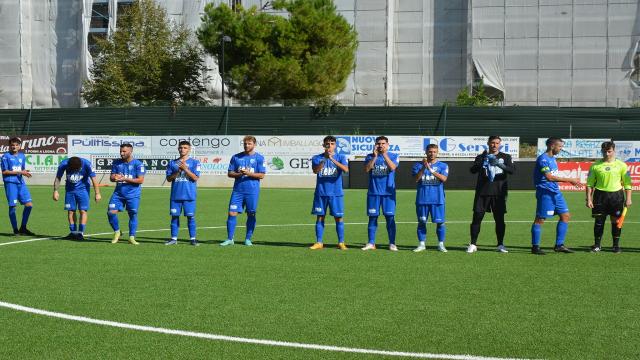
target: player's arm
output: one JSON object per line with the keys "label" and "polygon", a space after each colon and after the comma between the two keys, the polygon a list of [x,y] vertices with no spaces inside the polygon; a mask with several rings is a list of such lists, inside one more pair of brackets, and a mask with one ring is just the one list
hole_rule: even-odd
{"label": "player's arm", "polygon": [[59,188],[61,180],[61,177],[56,176],[54,180],[53,187],[53,199],[54,201],[58,201],[59,199]]}
{"label": "player's arm", "polygon": [[129,178],[123,177],[122,180],[123,182],[131,184],[143,184],[144,180],[144,175],[139,175],[135,178]]}
{"label": "player's arm", "polygon": [[632,183],[630,175],[627,168],[626,163],[622,170],[622,182],[621,180],[625,193],[625,206],[629,208],[632,204],[631,198],[632,190]]}
{"label": "player's arm", "polygon": [[348,173],[349,170],[347,165],[335,159],[334,154],[331,154],[328,159],[334,163],[342,172],[347,173]]}
{"label": "player's arm", "polygon": [[593,196],[594,188],[591,186],[587,185],[585,188],[586,198],[586,207],[588,208],[592,208],[594,207],[593,202]]}
{"label": "player's arm", "polygon": [[582,187],[585,185],[579,181],[581,180],[577,178],[568,178],[556,176],[551,174],[550,170],[549,172],[545,172],[544,175],[548,181],[555,182],[565,182],[570,183],[575,186],[578,187]]}
{"label": "player's arm", "polygon": [[393,161],[392,161],[388,155],[388,150],[387,150],[382,153],[383,157],[384,160],[390,170],[391,171],[395,171],[397,167],[397,164]]}
{"label": "player's arm", "polygon": [[166,181],[168,182],[172,182],[176,179],[179,174],[179,171],[175,171],[173,168],[174,164],[175,165],[174,161],[171,161],[166,171]]}
{"label": "player's arm", "polygon": [[378,154],[374,149],[374,152],[370,155],[368,156],[371,156],[370,160],[367,162],[366,162],[364,170],[367,173],[369,173],[373,168],[377,159]]}
{"label": "player's arm", "polygon": [[193,181],[198,181],[199,177],[194,173],[191,170],[186,164],[187,163],[183,163],[184,165],[184,167],[182,167],[182,163],[180,169],[182,169],[189,178]]}
{"label": "player's arm", "polygon": [[110,175],[110,182],[117,182],[122,180],[123,175],[116,172],[116,170],[112,165],[112,169]]}
{"label": "player's arm", "polygon": [[241,178],[244,174],[240,171],[238,171],[238,167],[236,163],[236,159],[235,154],[230,161],[227,174],[229,178]]}
{"label": "player's arm", "polygon": [[[317,157],[312,158],[312,170],[314,174],[318,174],[324,167],[324,165],[327,160],[326,156],[325,158],[324,156],[321,160],[317,161]],[[314,163],[315,161],[315,164],[313,164]]]}
{"label": "player's arm", "polygon": [[1,165],[2,171],[2,175],[24,175],[28,177],[32,176],[31,175],[28,171],[24,170],[19,170],[13,171],[15,170],[8,170],[12,167],[10,167],[8,161],[9,160],[4,157],[2,157]]}
{"label": "player's arm", "polygon": [[260,180],[264,178],[266,173],[266,169],[264,165],[264,160],[263,158],[259,158],[259,159],[256,163],[256,168],[255,166],[254,172],[250,172],[246,169],[244,174],[251,178]]}
{"label": "player's arm", "polygon": [[99,202],[101,199],[100,187],[96,179],[96,178],[95,174],[92,174],[91,179],[92,184],[94,189],[95,197],[95,202]]}
{"label": "player's arm", "polygon": [[496,166],[502,169],[505,173],[509,174],[513,174],[515,171],[515,166],[510,155],[506,154],[505,153],[504,162],[505,163],[501,163],[497,162]]}
{"label": "player's arm", "polygon": [[[433,170],[429,164],[428,169],[432,175],[438,179],[443,183],[447,181],[448,177],[448,176],[437,172]],[[447,173],[448,175],[448,170]]]}
{"label": "player's arm", "polygon": [[[415,174],[414,177],[414,179],[416,183],[420,182],[424,173],[427,169],[426,161],[422,160],[424,161],[420,164],[415,164],[413,169],[412,169]],[[418,165],[420,165],[419,169],[418,166]]]}
{"label": "player's arm", "polygon": [[486,153],[486,151],[481,154],[476,156],[476,157],[474,160],[472,167],[470,168],[470,172],[474,174],[479,172],[482,169],[483,165],[483,158]]}

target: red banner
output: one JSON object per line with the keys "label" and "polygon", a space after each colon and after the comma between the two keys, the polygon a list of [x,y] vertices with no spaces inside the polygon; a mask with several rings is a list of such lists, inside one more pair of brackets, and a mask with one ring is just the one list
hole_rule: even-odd
{"label": "red banner", "polygon": [[[593,162],[558,162],[558,166],[559,172],[558,176],[562,177],[579,178],[581,182],[586,184],[589,169],[592,163]],[[629,172],[632,180],[632,186],[634,191],[640,190],[640,162],[627,162]],[[558,183],[562,191],[579,191],[574,186],[568,183]]]}
{"label": "red banner", "polygon": [[[63,135],[17,135],[22,141],[22,151],[26,154],[67,154],[67,136]],[[8,151],[8,140],[13,136],[0,135],[0,152],[4,153]]]}

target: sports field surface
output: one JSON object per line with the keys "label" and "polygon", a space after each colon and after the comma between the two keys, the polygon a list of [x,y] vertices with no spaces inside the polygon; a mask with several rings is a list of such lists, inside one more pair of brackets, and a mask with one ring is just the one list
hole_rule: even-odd
{"label": "sports field surface", "polygon": [[[88,239],[83,242],[55,239],[68,233],[63,203],[51,201],[51,187],[31,187],[35,205],[29,227],[38,237],[11,236],[4,199],[0,211],[0,358],[95,359],[126,358],[294,359],[374,359],[408,357],[463,359],[505,358],[532,359],[640,359],[640,208],[630,208],[622,235],[623,254],[611,253],[610,225],[606,225],[603,253],[589,253],[594,226],[582,193],[565,193],[573,216],[566,243],[576,254],[554,254],[555,220],[544,224],[542,244],[547,256],[530,255],[530,228],[536,203],[533,192],[511,192],[508,204],[506,244],[509,254],[495,253],[495,235],[490,213],[485,219],[475,255],[466,253],[473,195],[471,191],[447,191],[447,253],[437,253],[433,224],[428,225],[427,252],[415,253],[411,251],[417,244],[413,191],[398,191],[398,253],[388,251],[383,217],[378,230],[378,251],[363,252],[359,249],[366,241],[365,190],[346,190],[346,251],[337,250],[334,221],[327,217],[324,250],[312,251],[315,217],[309,214],[314,190],[262,189],[253,247],[241,246],[245,228],[236,230],[236,245],[224,248],[217,245],[226,238],[225,221],[230,189],[199,189],[197,214],[199,247],[188,246],[185,218],[181,218],[181,242],[175,246],[163,245],[169,234],[169,188],[145,188],[142,196],[137,247],[123,242],[113,245],[105,211],[112,188],[103,188],[103,202],[93,203],[87,228]],[[127,214],[120,214],[120,226],[126,234]],[[241,214],[237,225],[243,225],[246,217]]]}

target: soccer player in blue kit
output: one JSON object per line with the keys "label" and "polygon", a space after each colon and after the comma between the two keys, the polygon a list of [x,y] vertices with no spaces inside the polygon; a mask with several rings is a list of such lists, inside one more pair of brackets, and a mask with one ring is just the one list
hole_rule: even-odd
{"label": "soccer player in blue kit", "polygon": [[121,235],[117,214],[126,208],[129,218],[129,243],[133,245],[139,245],[135,238],[138,222],[137,215],[139,207],[141,192],[141,188],[144,181],[145,169],[144,165],[139,159],[134,159],[132,154],[133,148],[132,144],[125,143],[120,145],[120,155],[121,159],[115,160],[112,165],[110,181],[118,183],[117,184],[109,202],[107,215],[109,223],[114,231],[114,235],[111,243],[117,243]]}
{"label": "soccer player in blue kit", "polygon": [[559,154],[563,147],[564,143],[562,139],[553,137],[546,140],[546,152],[538,156],[534,170],[533,178],[536,189],[536,195],[537,203],[535,220],[531,227],[532,241],[532,246],[531,253],[544,256],[545,252],[541,250],[539,246],[541,237],[542,225],[547,217],[552,217],[557,214],[559,218],[556,229],[556,240],[554,250],[555,252],[572,253],[573,251],[566,247],[564,243],[570,217],[569,209],[557,183],[560,182],[567,182],[579,188],[585,186],[576,178],[564,178],[558,176],[558,168],[555,156]]}
{"label": "soccer player in blue kit", "polygon": [[436,233],[438,240],[438,250],[442,252],[448,252],[444,245],[446,229],[445,228],[445,201],[444,184],[448,177],[448,173],[449,169],[447,164],[437,160],[438,148],[437,144],[429,144],[425,149],[426,157],[422,161],[414,164],[412,170],[412,175],[415,179],[417,185],[416,202],[416,210],[418,222],[417,229],[417,234],[419,245],[413,252],[420,252],[426,250],[426,224],[430,214],[432,223],[436,223]]}
{"label": "soccer player in blue kit", "polygon": [[168,166],[166,172],[166,180],[171,183],[170,205],[171,225],[171,239],[164,243],[167,245],[176,245],[179,229],[179,220],[182,212],[187,219],[188,228],[190,239],[190,244],[194,246],[199,245],[196,239],[196,223],[195,219],[197,182],[200,175],[200,162],[196,159],[189,157],[191,149],[191,145],[189,141],[181,140],[178,146],[179,158],[171,161]]}
{"label": "soccer player in blue kit", "polygon": [[[95,178],[96,176],[88,160],[77,157],[72,157],[62,161],[59,165],[57,171],[53,186],[53,201],[59,201],[59,186],[63,175],[66,173],[65,192],[64,206],[68,213],[68,219],[70,232],[66,237],[66,239],[84,240],[84,233],[88,218],[89,202],[91,183],[93,183],[96,203],[101,200],[100,190]],[[77,211],[81,212],[79,222],[77,216]]]}
{"label": "soccer player in blue kit", "polygon": [[376,250],[375,239],[378,223],[378,219],[381,207],[386,220],[386,224],[389,240],[389,250],[394,251],[398,250],[395,243],[396,231],[395,214],[396,202],[395,171],[399,165],[399,155],[389,152],[389,145],[388,138],[384,136],[380,136],[376,138],[374,151],[366,156],[365,161],[365,170],[369,175],[369,183],[367,195],[367,214],[369,218],[368,227],[368,242],[361,250]]}
{"label": "soccer player in blue kit", "polygon": [[228,170],[228,177],[235,179],[232,193],[229,204],[229,209],[227,223],[227,239],[219,245],[224,246],[233,245],[238,213],[242,213],[243,209],[247,211],[246,232],[244,244],[248,246],[252,245],[251,238],[256,226],[256,214],[258,202],[260,186],[260,180],[264,178],[266,171],[264,163],[264,157],[255,151],[256,139],[254,136],[245,136],[243,139],[243,145],[244,151],[234,155],[231,159]]}
{"label": "soccer player in blue kit", "polygon": [[[32,176],[26,168],[26,158],[24,153],[20,152],[22,141],[18,138],[14,137],[9,140],[9,151],[3,154],[0,161],[5,192],[8,203],[9,211],[9,217],[13,230],[13,235],[23,235],[34,236],[35,234],[27,229],[27,224],[33,205],[31,196],[23,176],[29,178]],[[20,229],[17,223],[16,209],[18,202],[24,206]]]}
{"label": "soccer player in blue kit", "polygon": [[323,249],[323,237],[326,212],[328,206],[330,209],[330,214],[334,217],[336,224],[336,231],[338,239],[338,248],[345,251],[347,248],[344,242],[344,224],[343,220],[344,212],[344,196],[342,182],[342,174],[348,172],[348,162],[345,155],[335,153],[336,147],[336,138],[333,136],[326,136],[323,141],[324,152],[312,157],[312,170],[317,175],[317,179],[311,215],[317,215],[316,226],[316,243],[310,247],[312,250]]}

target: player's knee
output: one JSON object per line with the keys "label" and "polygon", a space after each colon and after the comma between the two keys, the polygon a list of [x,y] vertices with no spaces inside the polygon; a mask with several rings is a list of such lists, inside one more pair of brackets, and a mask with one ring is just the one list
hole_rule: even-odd
{"label": "player's knee", "polygon": [[324,222],[325,218],[325,216],[318,215],[317,218],[317,222]]}
{"label": "player's knee", "polygon": [[250,217],[256,217],[256,212],[247,212],[247,216]]}
{"label": "player's knee", "polygon": [[385,218],[387,222],[390,222],[395,221],[395,216],[393,215],[385,215]]}
{"label": "player's knee", "polygon": [[427,222],[427,217],[421,217],[423,216],[419,217],[418,218],[418,223],[421,224],[426,224]]}
{"label": "player's knee", "polygon": [[445,225],[445,223],[443,222],[441,223],[436,223],[436,227],[439,228],[444,227]]}
{"label": "player's knee", "polygon": [[236,212],[231,212],[231,210],[228,214],[228,216],[234,217],[238,215],[238,213]]}
{"label": "player's knee", "polygon": [[131,217],[135,217],[137,214],[137,210],[133,210],[133,209],[131,210],[127,210],[128,215]]}
{"label": "player's knee", "polygon": [[534,220],[534,223],[540,225],[544,224],[545,220],[545,218],[536,217]]}
{"label": "player's knee", "polygon": [[564,222],[568,222],[570,220],[571,216],[569,212],[561,214],[560,215],[560,221]]}
{"label": "player's knee", "polygon": [[119,212],[116,210],[108,210],[107,213],[108,215],[111,214],[115,215]]}

